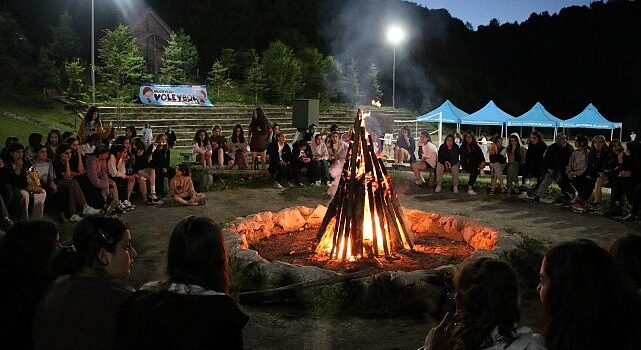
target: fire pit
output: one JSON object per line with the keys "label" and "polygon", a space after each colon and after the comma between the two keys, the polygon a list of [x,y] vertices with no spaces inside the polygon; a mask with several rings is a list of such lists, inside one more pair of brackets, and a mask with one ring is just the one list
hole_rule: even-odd
{"label": "fire pit", "polygon": [[338,261],[330,259],[324,252],[318,252],[316,244],[316,235],[328,210],[325,206],[320,205],[315,208],[302,207],[287,208],[277,212],[263,212],[239,218],[224,226],[223,230],[230,255],[247,263],[259,265],[266,273],[265,288],[278,287],[284,273],[293,283],[308,282],[357,271],[369,270],[372,275],[386,271],[390,271],[399,276],[414,275],[452,268],[467,257],[481,255],[497,255],[504,251],[513,249],[517,243],[516,238],[486,225],[464,218],[411,209],[400,208],[406,227],[414,234],[414,249],[398,253],[393,257],[374,260],[366,259],[351,261]]}
{"label": "fire pit", "polygon": [[[346,157],[336,194],[327,207],[319,205],[315,209],[304,207],[287,208],[275,213],[264,212],[237,219],[223,228],[232,257],[261,269],[266,277],[263,287],[268,290],[251,294],[260,298],[285,289],[298,288],[297,296],[304,288],[322,285],[334,285],[353,279],[358,280],[361,286],[376,286],[371,288],[380,289],[380,280],[389,281],[396,291],[411,288],[414,295],[422,295],[428,310],[435,311],[443,294],[444,282],[457,264],[468,256],[483,254],[495,254],[514,247],[516,242],[509,236],[477,222],[455,217],[402,208],[393,190],[392,181],[382,162],[376,155],[372,139],[365,129],[364,117],[359,109],[354,125],[349,152]],[[314,298],[314,292],[308,292],[308,298]],[[450,272],[444,277],[440,271]]]}

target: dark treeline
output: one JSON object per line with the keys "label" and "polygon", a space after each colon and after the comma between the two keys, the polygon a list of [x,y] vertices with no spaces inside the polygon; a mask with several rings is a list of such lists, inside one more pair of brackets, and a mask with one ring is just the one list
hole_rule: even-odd
{"label": "dark treeline", "polygon": [[[376,63],[380,68],[384,104],[391,104],[392,49],[384,38],[385,26],[398,20],[409,32],[407,41],[397,50],[397,104],[424,111],[449,99],[466,111],[473,112],[492,99],[508,113],[519,116],[539,100],[552,113],[562,118],[572,117],[592,101],[607,118],[625,123],[626,129],[640,129],[641,91],[641,1],[622,1],[596,2],[589,6],[568,7],[555,14],[533,14],[523,23],[499,23],[495,20],[475,30],[443,10],[430,10],[412,3],[395,0],[234,0],[188,0],[179,2],[168,0],[148,0],[147,4],[153,7],[174,30],[184,28],[199,50],[201,71],[207,71],[224,47],[240,51],[252,48],[261,51],[278,38],[298,52],[309,47],[317,47],[322,53],[334,55],[345,64],[352,58],[358,59],[360,75],[365,77],[369,64]],[[36,45],[47,41],[48,30],[64,9],[74,17],[74,25],[82,40],[84,57],[89,57],[90,3],[70,0],[24,0],[8,2],[5,6],[18,20],[29,39]],[[114,27],[119,19],[117,1],[98,1],[96,7],[97,28]]]}

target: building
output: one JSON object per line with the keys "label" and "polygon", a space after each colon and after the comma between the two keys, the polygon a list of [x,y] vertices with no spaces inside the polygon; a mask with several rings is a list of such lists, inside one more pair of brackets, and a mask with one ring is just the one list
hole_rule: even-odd
{"label": "building", "polygon": [[149,7],[130,20],[129,27],[140,48],[142,54],[146,60],[147,71],[156,75],[160,73],[161,59],[173,31],[154,10]]}

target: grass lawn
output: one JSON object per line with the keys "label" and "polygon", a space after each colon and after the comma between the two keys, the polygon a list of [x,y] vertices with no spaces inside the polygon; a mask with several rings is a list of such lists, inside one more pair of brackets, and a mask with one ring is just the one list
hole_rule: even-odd
{"label": "grass lawn", "polygon": [[49,130],[54,129],[58,129],[62,131],[75,131],[78,125],[73,122],[80,122],[71,113],[65,110],[62,104],[52,99],[44,100],[40,97],[34,96],[26,99],[30,102],[25,105],[25,96],[18,98],[7,98],[0,101],[0,111],[15,115],[22,118],[16,119],[4,114],[0,116],[0,142],[4,142],[7,136],[17,136],[21,143],[26,143],[29,135],[34,132],[42,133],[45,137]]}

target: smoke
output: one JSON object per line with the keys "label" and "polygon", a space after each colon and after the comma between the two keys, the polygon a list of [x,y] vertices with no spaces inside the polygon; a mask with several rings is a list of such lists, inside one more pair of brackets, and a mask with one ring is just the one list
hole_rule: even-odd
{"label": "smoke", "polygon": [[[351,60],[355,59],[358,63],[358,75],[360,84],[367,92],[368,82],[367,73],[372,62],[379,67],[379,81],[383,90],[383,105],[392,105],[392,83],[393,47],[386,37],[386,30],[393,25],[401,27],[405,33],[405,40],[396,47],[396,105],[419,109],[426,95],[432,100],[438,100],[438,96],[433,96],[434,87],[432,81],[435,77],[428,75],[430,45],[436,39],[445,39],[447,21],[452,19],[445,10],[430,10],[409,2],[397,0],[339,0],[322,2],[326,6],[321,13],[332,14],[319,33],[328,44],[331,52],[341,63],[345,72]],[[373,97],[366,94],[356,100],[367,103]],[[355,100],[354,91],[346,91],[349,98]]]}

